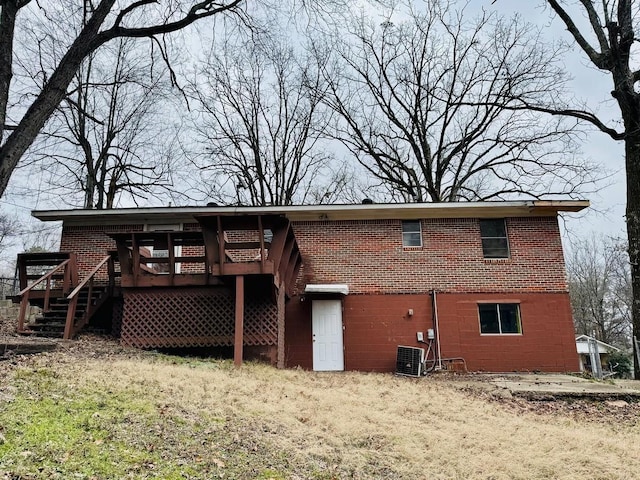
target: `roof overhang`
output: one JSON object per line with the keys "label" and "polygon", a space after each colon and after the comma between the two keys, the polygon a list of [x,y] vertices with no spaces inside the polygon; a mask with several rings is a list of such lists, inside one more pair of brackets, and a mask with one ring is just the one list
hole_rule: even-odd
{"label": "roof overhang", "polygon": [[585,335],[580,335],[576,337],[576,346],[578,354],[590,354],[589,344],[588,344],[590,340],[595,340],[599,354],[617,352],[621,350],[614,346],[598,340],[592,337]]}
{"label": "roof overhang", "polygon": [[43,221],[62,221],[67,225],[123,224],[142,223],[182,223],[195,222],[195,216],[210,215],[230,216],[253,215],[283,215],[291,221],[321,221],[400,219],[445,218],[487,218],[556,216],[560,212],[578,212],[590,206],[588,200],[528,200],[530,201],[459,202],[387,204],[314,205],[278,206],[260,207],[238,206],[159,207],[109,209],[107,210],[37,210],[32,212],[33,216]]}

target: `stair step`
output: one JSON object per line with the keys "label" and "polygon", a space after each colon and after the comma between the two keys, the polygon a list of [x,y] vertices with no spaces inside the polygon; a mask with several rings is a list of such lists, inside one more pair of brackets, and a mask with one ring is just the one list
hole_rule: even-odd
{"label": "stair step", "polygon": [[64,338],[64,331],[60,330],[55,330],[57,331],[37,331],[29,332],[28,334],[34,337],[53,338]]}
{"label": "stair step", "polygon": [[32,330],[37,329],[47,329],[60,328],[64,329],[64,328],[66,324],[65,322],[51,322],[47,323],[35,323],[29,324],[28,328]]}
{"label": "stair step", "polygon": [[54,314],[50,313],[35,317],[33,321],[36,323],[48,323],[57,321],[66,322],[67,315],[65,311],[64,313]]}
{"label": "stair step", "polygon": [[[64,334],[69,306],[71,302],[64,297],[52,298],[47,312],[42,312],[35,318],[35,322],[25,326],[26,330],[20,333],[26,335],[30,335],[39,337],[62,338]],[[94,306],[101,302],[108,289],[99,287],[93,289],[91,297],[88,296],[88,290],[83,290],[78,294],[74,321],[76,328],[82,329],[87,327],[86,322],[81,321],[89,305]]]}
{"label": "stair step", "polygon": [[[57,314],[62,314],[66,315],[66,313],[68,310],[68,308],[58,308],[51,310],[51,309],[45,312],[43,312],[43,315],[52,314],[56,315]],[[85,310],[85,308],[83,305],[82,308],[79,305],[76,309],[76,312]]]}
{"label": "stair step", "polygon": [[25,330],[26,331],[20,332],[18,332],[22,335],[35,336],[39,337],[56,338],[63,338],[64,334],[64,331],[35,331]]}

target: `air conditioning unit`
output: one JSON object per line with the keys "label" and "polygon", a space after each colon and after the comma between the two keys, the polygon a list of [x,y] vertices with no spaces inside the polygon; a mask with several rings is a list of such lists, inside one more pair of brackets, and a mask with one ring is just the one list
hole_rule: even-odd
{"label": "air conditioning unit", "polygon": [[406,346],[398,346],[397,349],[396,374],[408,376],[418,377],[424,374],[425,351],[423,348],[419,348]]}

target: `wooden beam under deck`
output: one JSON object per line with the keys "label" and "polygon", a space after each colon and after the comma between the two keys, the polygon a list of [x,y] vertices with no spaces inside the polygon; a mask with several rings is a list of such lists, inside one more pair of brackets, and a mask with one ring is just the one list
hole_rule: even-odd
{"label": "wooden beam under deck", "polygon": [[121,287],[153,287],[192,286],[223,285],[224,283],[221,278],[211,276],[205,273],[201,274],[177,274],[172,276],[167,274],[149,275],[144,275],[137,278],[130,275],[121,275]]}
{"label": "wooden beam under deck", "polygon": [[235,339],[234,344],[234,365],[239,368],[242,364],[243,354],[244,307],[244,276],[238,275],[236,278],[235,301],[235,331],[234,335]]}

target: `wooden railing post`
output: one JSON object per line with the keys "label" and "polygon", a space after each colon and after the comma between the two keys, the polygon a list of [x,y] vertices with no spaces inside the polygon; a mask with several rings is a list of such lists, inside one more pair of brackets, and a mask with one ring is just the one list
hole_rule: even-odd
{"label": "wooden railing post", "polygon": [[26,317],[26,313],[29,305],[29,290],[27,290],[22,296],[21,300],[19,313],[18,320],[18,332],[24,332],[24,325]]}
{"label": "wooden railing post", "polygon": [[260,248],[260,257],[261,269],[261,273],[264,273],[265,267],[265,251],[264,234],[264,230],[262,221],[262,217],[258,214],[258,229]]}
{"label": "wooden railing post", "polygon": [[68,293],[70,288],[71,280],[71,269],[69,268],[71,261],[64,267],[63,278],[62,291],[63,295],[69,294]]}
{"label": "wooden railing post", "polygon": [[140,253],[136,235],[133,233],[131,234],[132,242],[132,273],[134,286],[137,286],[140,275]]}
{"label": "wooden railing post", "polygon": [[219,271],[220,275],[224,275],[225,251],[225,243],[224,232],[222,224],[222,220],[219,215],[217,218],[217,224],[218,246],[218,253]]}
{"label": "wooden railing post", "polygon": [[69,275],[69,283],[66,290],[62,291],[66,295],[73,288],[76,286],[79,280],[79,274],[78,269],[77,258],[75,253],[70,253],[70,261],[68,265]]}
{"label": "wooden railing post", "polygon": [[108,275],[108,284],[110,291],[114,289],[115,283],[115,263],[113,255],[110,255],[110,257],[107,265]]}
{"label": "wooden railing post", "polygon": [[92,276],[88,284],[87,306],[87,308],[86,315],[90,316],[92,312],[92,303],[93,287],[94,277]]}
{"label": "wooden railing post", "polygon": [[171,233],[167,231],[167,237],[166,242],[167,240],[168,256],[168,265],[169,275],[173,278],[176,272],[175,252],[173,243],[173,239]]}
{"label": "wooden railing post", "polygon": [[49,310],[50,299],[51,283],[51,279],[49,276],[46,280],[46,286],[45,291],[44,304],[43,308],[44,312],[48,312]]}
{"label": "wooden railing post", "polygon": [[75,316],[78,301],[78,297],[76,294],[71,300],[68,308],[65,326],[63,338],[66,339],[71,339],[73,336],[73,331]]}

